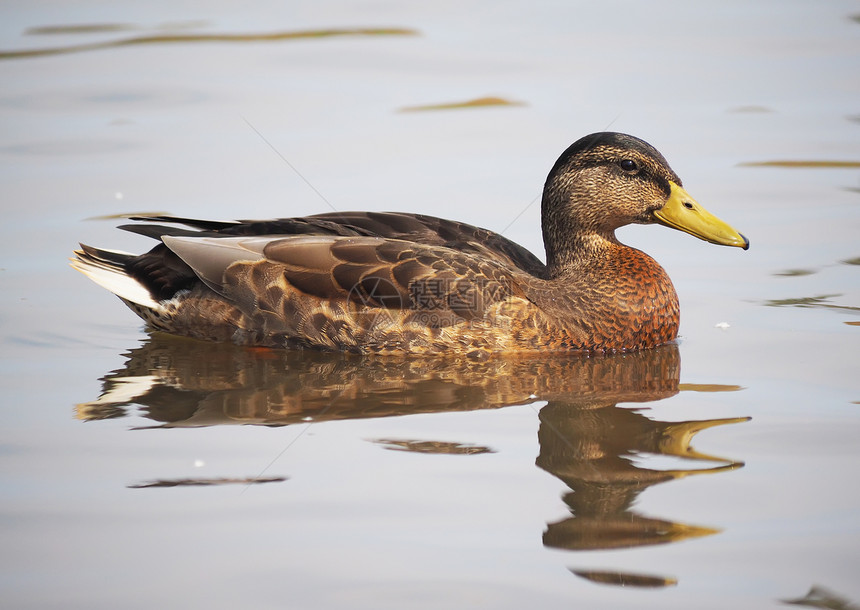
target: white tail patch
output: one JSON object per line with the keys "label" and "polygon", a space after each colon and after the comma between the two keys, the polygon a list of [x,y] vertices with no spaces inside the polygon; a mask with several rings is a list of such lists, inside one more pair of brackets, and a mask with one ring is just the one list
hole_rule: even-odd
{"label": "white tail patch", "polygon": [[164,306],[153,299],[146,287],[120,269],[106,264],[100,264],[95,261],[82,259],[79,254],[79,258],[71,259],[71,266],[85,275],[90,279],[107,290],[124,299],[159,312],[166,312]]}

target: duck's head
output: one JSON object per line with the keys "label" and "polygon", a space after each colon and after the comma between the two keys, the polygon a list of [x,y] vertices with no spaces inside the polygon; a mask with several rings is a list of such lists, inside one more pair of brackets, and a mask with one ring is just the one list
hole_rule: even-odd
{"label": "duck's head", "polygon": [[748,248],[749,241],[729,225],[707,211],[683,189],[681,181],[658,151],[645,141],[626,134],[605,132],[585,136],[570,146],[558,159],[549,174],[544,190],[542,207],[544,236],[549,265],[566,263],[561,260],[550,260],[563,254],[564,244],[579,248],[587,248],[603,241],[615,242],[614,231],[623,225],[659,223],[715,244]]}

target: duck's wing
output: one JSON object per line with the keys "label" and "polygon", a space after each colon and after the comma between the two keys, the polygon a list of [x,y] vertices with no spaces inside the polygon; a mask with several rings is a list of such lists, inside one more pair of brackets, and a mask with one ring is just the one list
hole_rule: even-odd
{"label": "duck's wing", "polygon": [[119,228],[159,239],[164,235],[228,236],[305,235],[356,237],[376,237],[405,241],[428,246],[438,246],[478,256],[520,270],[537,277],[545,276],[545,265],[527,249],[495,232],[464,223],[425,215],[389,212],[333,212],[311,216],[258,221],[213,221],[164,216],[136,217],[132,220],[185,225],[193,230],[158,224],[139,224],[125,225]]}
{"label": "duck's wing", "polygon": [[[263,237],[294,235],[362,235],[346,226],[340,226],[335,223],[302,218],[261,221],[217,221],[168,216],[153,216],[130,216],[137,223],[121,225],[117,228],[164,242],[172,237],[186,237],[198,240],[206,238],[221,239],[234,236]],[[179,291],[190,289],[198,282],[201,276],[162,242],[147,252],[136,256],[125,255],[122,261],[116,261],[116,266],[121,267],[125,273],[145,287],[155,301],[171,300]],[[109,252],[88,247],[91,256],[97,254],[99,259],[105,259]],[[220,252],[230,252],[229,241],[222,241]]]}
{"label": "duck's wing", "polygon": [[496,261],[441,246],[434,246],[408,241],[368,236],[350,237],[313,235],[292,236],[204,237],[164,236],[164,244],[192,269],[197,276],[211,288],[243,308],[248,307],[276,310],[287,294],[295,291],[326,301],[351,302],[365,306],[392,309],[422,309],[452,312],[466,320],[480,315],[488,305],[519,293],[517,277],[520,273]]}
{"label": "duck's wing", "polygon": [[314,216],[310,219],[335,222],[364,231],[371,235],[414,242],[427,245],[440,246],[492,260],[496,260],[504,265],[514,267],[534,276],[543,277],[545,273],[545,266],[537,257],[524,247],[495,232],[465,223],[426,215],[390,212],[349,212],[345,213],[329,213]]}

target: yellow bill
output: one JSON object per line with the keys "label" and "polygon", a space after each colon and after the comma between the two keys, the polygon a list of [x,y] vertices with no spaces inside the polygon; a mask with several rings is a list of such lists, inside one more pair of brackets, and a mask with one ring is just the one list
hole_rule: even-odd
{"label": "yellow bill", "polygon": [[680,186],[670,181],[671,189],[670,196],[663,208],[653,213],[656,222],[687,233],[714,244],[739,247],[745,250],[749,249],[749,240],[729,225],[706,210],[697,202]]}

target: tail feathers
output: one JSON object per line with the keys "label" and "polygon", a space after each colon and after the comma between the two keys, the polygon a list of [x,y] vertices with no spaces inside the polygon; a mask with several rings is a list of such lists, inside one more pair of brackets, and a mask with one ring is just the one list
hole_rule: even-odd
{"label": "tail feathers", "polygon": [[81,250],[75,250],[75,258],[70,259],[71,266],[85,275],[94,282],[125,300],[159,312],[165,312],[164,306],[153,298],[148,289],[135,279],[126,273],[125,265],[134,255],[119,251],[95,248],[81,243]]}
{"label": "tail feathers", "polygon": [[[193,228],[197,230],[217,232],[232,226],[240,224],[240,222],[234,221],[217,221],[194,219],[162,215],[156,215],[152,216],[133,216],[129,217],[130,220],[137,221],[156,222],[174,224],[181,224]],[[126,227],[119,227],[128,230],[130,230]]]}
{"label": "tail feathers", "polygon": [[179,227],[156,224],[130,224],[126,225],[121,225],[117,228],[154,239],[159,240],[165,235],[174,236],[199,236],[203,234],[201,230],[185,229]]}

